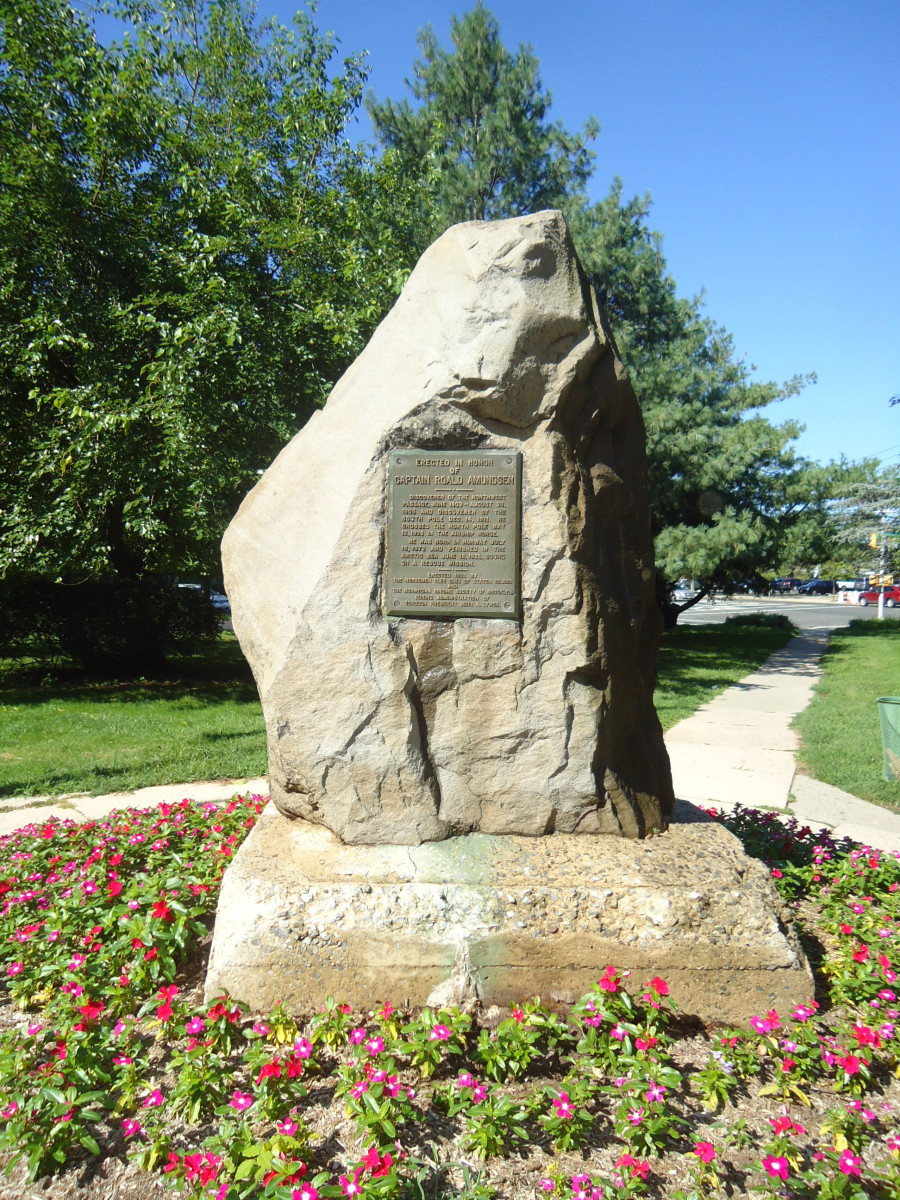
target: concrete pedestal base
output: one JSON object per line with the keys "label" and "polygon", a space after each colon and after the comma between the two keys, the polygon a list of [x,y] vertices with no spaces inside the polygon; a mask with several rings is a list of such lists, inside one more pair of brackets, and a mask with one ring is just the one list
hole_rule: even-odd
{"label": "concrete pedestal base", "polygon": [[311,1012],[329,996],[365,1010],[388,998],[395,1006],[478,1002],[505,1005],[537,995],[560,1006],[571,1003],[591,988],[607,963],[632,972],[636,987],[657,973],[666,979],[680,1011],[711,1021],[746,1022],[749,1016],[774,1007],[782,1011],[813,996],[811,972],[764,865],[746,856],[736,837],[683,804],[669,832],[640,842],[605,836],[553,835],[535,838],[476,834],[417,846],[346,846],[325,828],[283,817],[270,804],[228,869],[221,890],[206,988],[207,999],[224,991],[261,1011],[281,1000],[294,1012]]}

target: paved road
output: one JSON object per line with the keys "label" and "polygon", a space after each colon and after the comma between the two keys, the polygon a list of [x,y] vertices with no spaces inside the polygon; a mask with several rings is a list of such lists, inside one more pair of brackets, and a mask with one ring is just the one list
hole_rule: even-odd
{"label": "paved road", "polygon": [[[844,603],[838,600],[789,596],[759,598],[747,597],[718,598],[711,602],[704,600],[682,614],[677,622],[681,625],[691,624],[721,623],[729,616],[740,613],[759,612],[784,613],[801,629],[830,629],[845,626],[852,620],[877,618],[878,612],[877,604],[864,608],[854,603]],[[885,618],[900,618],[900,609],[884,609]]]}

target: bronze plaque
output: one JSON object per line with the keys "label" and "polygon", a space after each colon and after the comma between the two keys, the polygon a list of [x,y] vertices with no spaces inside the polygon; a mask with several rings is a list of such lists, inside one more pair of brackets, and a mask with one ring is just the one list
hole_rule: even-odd
{"label": "bronze plaque", "polygon": [[508,451],[395,451],[390,452],[387,536],[386,615],[438,619],[467,616],[518,619],[520,614],[519,566],[521,510],[521,453]]}

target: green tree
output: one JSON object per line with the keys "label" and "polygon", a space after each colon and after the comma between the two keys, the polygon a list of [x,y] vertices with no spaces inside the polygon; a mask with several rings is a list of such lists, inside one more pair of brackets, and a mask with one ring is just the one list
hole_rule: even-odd
{"label": "green tree", "polygon": [[220,535],[238,503],[276,451],[293,435],[364,342],[395,296],[414,261],[422,191],[391,154],[375,164],[347,143],[346,122],[360,102],[365,77],[360,58],[348,58],[331,77],[334,47],[304,15],[288,30],[272,22],[260,27],[245,0],[127,0],[115,10],[131,31],[117,46],[100,45],[90,19],[64,0],[0,0],[0,433],[6,452],[0,483],[0,574],[11,578],[25,572],[71,584],[102,577],[136,580],[155,572],[217,574]]}
{"label": "green tree", "polygon": [[814,379],[796,377],[781,385],[753,381],[751,367],[735,356],[730,335],[702,312],[701,300],[680,298],[668,272],[660,235],[647,227],[649,196],[623,202],[621,181],[615,181],[606,199],[577,213],[572,222],[576,241],[640,400],[647,432],[650,503],[661,604],[670,625],[687,605],[674,603],[675,582],[683,575],[700,582],[699,598],[716,588],[730,589],[740,580],[757,579],[788,553],[808,562],[824,558],[833,527],[829,505],[842,488],[871,469],[871,464],[830,463],[825,467],[798,456],[792,445],[801,431],[796,422],[772,423],[761,412]]}
{"label": "green tree", "polygon": [[891,569],[896,561],[900,536],[900,467],[893,466],[882,469],[871,477],[852,484],[842,492],[832,506],[832,512],[837,528],[837,540],[857,565],[864,564],[866,573],[881,574]]}
{"label": "green tree", "polygon": [[370,97],[366,103],[376,131],[384,145],[397,151],[410,169],[429,155],[434,162],[439,233],[454,222],[502,218],[564,205],[581,190],[591,174],[593,154],[586,145],[600,129],[592,118],[580,135],[567,132],[560,124],[547,121],[552,97],[542,87],[538,60],[524,44],[513,56],[502,44],[498,22],[480,2],[472,11],[451,20],[452,51],[440,46],[430,25],[418,32],[421,57],[414,62],[414,79],[407,83],[419,105],[413,109],[407,100],[378,102]]}
{"label": "green tree", "polygon": [[810,381],[797,377],[780,386],[751,379],[752,369],[734,355],[730,336],[703,313],[700,300],[680,297],[667,267],[660,236],[648,228],[649,197],[624,202],[619,180],[601,203],[590,205],[583,194],[593,159],[585,142],[597,132],[595,121],[578,137],[545,122],[550,98],[541,90],[537,58],[523,47],[515,57],[504,48],[496,21],[482,5],[451,23],[452,51],[440,47],[430,26],[419,33],[420,51],[410,87],[417,104],[367,101],[378,136],[409,165],[432,156],[439,228],[459,220],[508,216],[552,205],[566,211],[579,251],[638,394],[647,427],[650,500],[661,604],[670,624],[684,608],[672,598],[678,578],[685,575],[701,581],[701,595],[770,569],[786,549],[811,551],[821,546],[830,523],[827,502],[853,474],[846,463],[822,468],[798,457],[792,446],[800,428],[792,422],[773,424],[761,412]]}

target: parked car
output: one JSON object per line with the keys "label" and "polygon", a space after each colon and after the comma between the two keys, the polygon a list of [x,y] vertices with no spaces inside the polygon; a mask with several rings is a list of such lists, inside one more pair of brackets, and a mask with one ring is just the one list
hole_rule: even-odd
{"label": "parked car", "polygon": [[[211,589],[209,593],[209,601],[212,607],[219,611],[230,611],[230,603],[226,595],[215,590]],[[179,582],[177,585],[179,588],[187,590],[199,595],[203,595],[203,589],[200,584]]]}
{"label": "parked car", "polygon": [[796,590],[798,595],[832,595],[836,588],[833,580],[812,579],[799,585]]}
{"label": "parked car", "polygon": [[769,587],[770,592],[781,592],[779,593],[791,592],[795,587],[801,583],[800,579],[792,577],[779,577],[772,581]]}
{"label": "parked car", "polygon": [[[885,607],[892,608],[896,606],[900,601],[900,586],[895,586],[897,585],[884,588],[884,601]],[[870,604],[878,604],[880,593],[879,589],[861,592],[858,597],[858,604],[864,607]]]}

